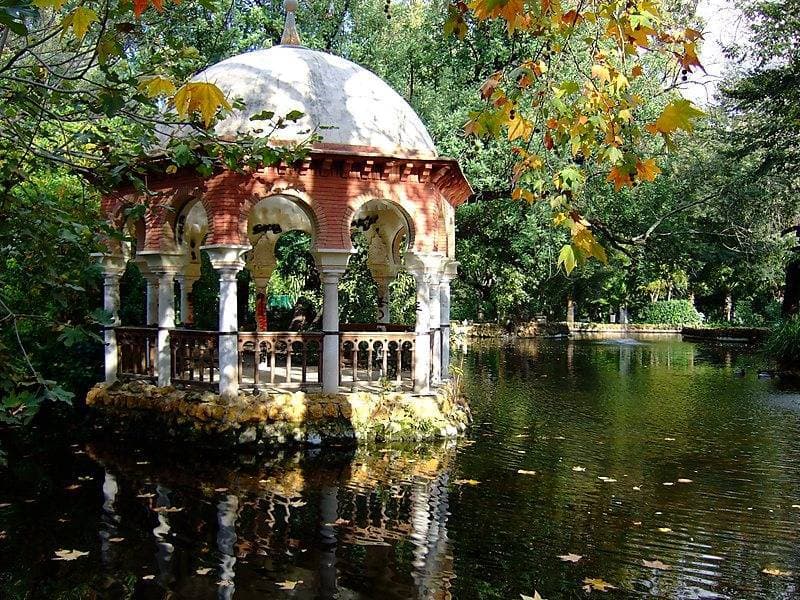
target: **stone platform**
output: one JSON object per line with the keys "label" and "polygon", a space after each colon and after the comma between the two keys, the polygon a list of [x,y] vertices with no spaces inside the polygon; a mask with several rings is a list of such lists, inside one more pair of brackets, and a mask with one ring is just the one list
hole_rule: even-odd
{"label": "stone platform", "polygon": [[234,402],[223,402],[216,393],[156,386],[145,382],[133,381],[128,383],[98,384],[88,392],[86,402],[104,428],[115,433],[144,437],[165,436],[189,443],[210,446],[268,448],[295,445],[350,445],[375,441],[417,441],[458,437],[463,434],[471,420],[469,407],[450,382],[430,394],[418,395],[405,392],[384,392],[363,391],[328,395],[301,391],[282,393],[240,394]]}

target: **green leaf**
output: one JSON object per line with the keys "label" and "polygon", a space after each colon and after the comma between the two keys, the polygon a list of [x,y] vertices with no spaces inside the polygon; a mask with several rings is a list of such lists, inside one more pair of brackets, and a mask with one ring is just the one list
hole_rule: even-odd
{"label": "green leaf", "polygon": [[568,275],[572,272],[577,264],[577,260],[573,249],[571,245],[567,244],[562,247],[562,248],[559,254],[558,261],[559,266],[563,265],[565,270]]}
{"label": "green leaf", "polygon": [[250,121],[254,121],[263,120],[267,121],[272,120],[275,114],[274,111],[265,110],[261,112],[254,115],[250,117]]}

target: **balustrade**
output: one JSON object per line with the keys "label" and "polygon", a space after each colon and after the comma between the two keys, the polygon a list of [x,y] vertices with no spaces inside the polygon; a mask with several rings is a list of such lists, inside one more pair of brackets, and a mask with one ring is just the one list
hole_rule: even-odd
{"label": "balustrade", "polygon": [[219,332],[179,329],[170,330],[170,339],[172,378],[172,383],[196,385],[207,387],[213,387],[219,379],[218,340]]}
{"label": "balustrade", "polygon": [[156,352],[157,344],[157,329],[144,327],[115,327],[118,352],[118,376],[132,378],[155,379]]}
{"label": "balustrade", "polygon": [[239,384],[244,385],[251,384],[256,387],[263,383],[275,384],[322,384],[322,344],[323,334],[318,332],[239,332]]}
{"label": "balustrade", "polygon": [[359,382],[392,381],[399,386],[406,380],[413,382],[415,337],[413,333],[385,332],[343,332],[340,336],[340,377],[342,383],[351,382],[354,386]]}

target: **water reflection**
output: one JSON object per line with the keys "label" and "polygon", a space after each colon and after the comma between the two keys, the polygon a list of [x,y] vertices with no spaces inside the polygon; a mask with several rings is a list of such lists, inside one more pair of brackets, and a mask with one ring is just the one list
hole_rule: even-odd
{"label": "water reflection", "polygon": [[[603,597],[790,599],[798,596],[795,573],[800,572],[800,410],[799,392],[758,377],[758,356],[738,346],[701,346],[663,338],[636,343],[589,339],[472,345],[464,360],[466,388],[476,419],[469,438],[457,444],[283,453],[264,459],[174,452],[122,443],[42,444],[10,456],[11,467],[0,484],[0,595],[4,598],[135,598],[248,599],[253,598],[508,599],[540,592],[545,599],[582,597],[586,579],[615,585]],[[56,550],[89,552],[70,561],[53,561]]]}

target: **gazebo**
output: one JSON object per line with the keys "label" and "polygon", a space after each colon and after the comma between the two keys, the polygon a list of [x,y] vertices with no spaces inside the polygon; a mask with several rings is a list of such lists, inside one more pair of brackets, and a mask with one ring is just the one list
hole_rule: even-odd
{"label": "gazebo", "polygon": [[[259,135],[259,123],[250,118],[268,110],[279,116],[298,110],[303,116],[273,134],[276,143],[301,142],[315,129],[321,137],[304,160],[243,173],[220,168],[207,178],[188,169],[148,176],[148,193],[125,188],[103,197],[102,208],[108,219],[136,243],[114,242],[100,258],[105,278],[104,308],[115,316],[115,325],[105,329],[105,379],[108,384],[120,378],[150,379],[160,386],[179,385],[217,388],[223,398],[237,397],[241,388],[320,390],[325,395],[384,380],[418,394],[428,394],[448,377],[449,356],[450,280],[456,275],[454,210],[472,191],[456,160],[439,156],[428,132],[407,102],[375,74],[343,58],[302,47],[294,25],[295,0],[287,0],[287,25],[280,45],[229,58],[199,73],[193,80],[213,82],[231,98],[242,98],[245,108],[234,110],[214,126],[217,134],[233,140],[243,132]],[[265,331],[263,313],[269,278],[276,264],[275,247],[280,237],[291,230],[310,234],[323,292],[321,331]],[[379,322],[340,327],[338,286],[353,251],[351,233],[356,227],[368,246],[368,265],[379,291]],[[200,277],[201,252],[206,252],[219,277],[219,317],[216,331],[201,331],[193,327],[192,286]],[[120,279],[128,260],[134,260],[147,280],[147,327],[119,326]],[[389,312],[389,283],[404,267],[416,280],[416,320],[413,329],[393,324]],[[240,331],[237,310],[237,273],[246,267],[256,288],[258,326],[255,331]],[[132,205],[144,205],[144,217],[133,220],[125,216]],[[175,282],[181,290],[176,303]]]}

